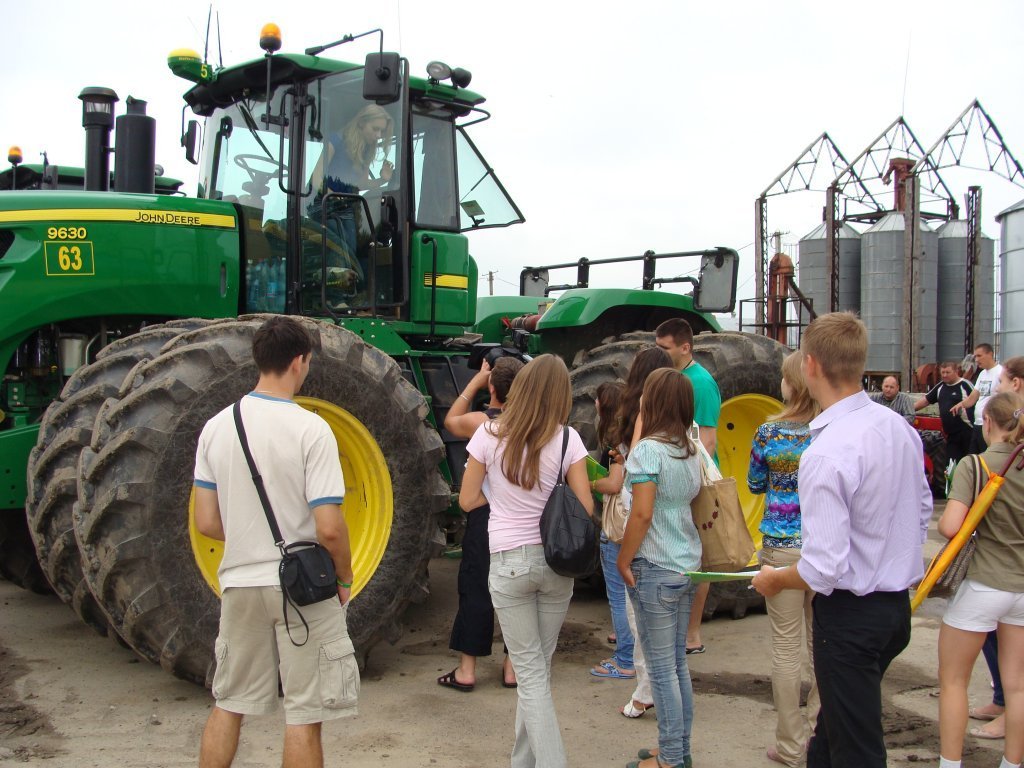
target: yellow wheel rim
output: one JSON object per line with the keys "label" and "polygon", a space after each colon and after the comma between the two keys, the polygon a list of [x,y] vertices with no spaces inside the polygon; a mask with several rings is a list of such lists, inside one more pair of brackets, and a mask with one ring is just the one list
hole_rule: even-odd
{"label": "yellow wheel rim", "polygon": [[[764,495],[750,493],[746,482],[752,440],[758,427],[783,408],[783,404],[769,396],[757,394],[746,394],[731,398],[722,404],[717,433],[717,452],[723,476],[735,478],[739,497],[747,526],[758,550],[760,550],[762,536],[759,530],[764,510]],[[754,558],[750,564],[757,563]]]}
{"label": "yellow wheel rim", "polygon": [[[339,455],[345,479],[345,497],[342,508],[348,528],[354,569],[353,598],[365,587],[381,562],[389,541],[394,511],[391,478],[383,453],[374,438],[358,419],[341,407],[320,399],[297,397],[296,403],[319,415],[328,423],[339,445]],[[189,501],[189,537],[195,560],[204,579],[216,594],[220,594],[217,572],[223,555],[223,544],[200,534],[195,528],[194,491]]]}

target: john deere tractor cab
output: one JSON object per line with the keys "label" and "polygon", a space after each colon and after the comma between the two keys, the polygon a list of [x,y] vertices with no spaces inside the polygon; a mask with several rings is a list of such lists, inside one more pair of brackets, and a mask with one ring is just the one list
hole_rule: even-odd
{"label": "john deere tractor cab", "polygon": [[484,98],[466,89],[471,74],[433,62],[427,78],[410,77],[407,63],[396,54],[371,53],[365,68],[316,56],[329,46],[319,46],[303,55],[273,54],[281,42],[271,29],[261,39],[267,57],[223,72],[212,72],[187,53],[171,56],[171,70],[198,83],[184,97],[195,112],[208,118],[200,163],[199,197],[235,203],[241,218],[243,273],[242,311],[291,313],[335,317],[373,315],[397,321],[396,332],[424,337],[457,336],[474,319],[477,277],[463,230],[510,225],[524,220],[457,121],[476,122],[489,116],[478,107]]}
{"label": "john deere tractor cab", "polygon": [[[221,545],[200,535],[192,523],[191,482],[197,436],[205,421],[248,391],[256,379],[250,339],[266,313],[298,314],[322,340],[298,403],[322,416],[337,436],[347,488],[343,509],[352,534],[355,581],[349,625],[356,646],[364,653],[378,638],[396,639],[404,606],[427,595],[427,562],[444,544],[465,459],[465,443],[442,429],[445,414],[472,375],[481,345],[561,355],[572,368],[575,422],[586,437],[593,434],[593,391],[602,380],[625,377],[630,359],[666,317],[688,317],[699,332],[695,355],[718,379],[726,401],[718,434],[723,467],[739,467],[755,425],[775,406],[783,347],[764,338],[723,332],[708,311],[730,310],[735,298],[736,252],[726,249],[644,256],[641,289],[590,289],[589,260],[526,270],[521,296],[477,298],[478,275],[465,233],[523,222],[523,217],[471,140],[466,129],[488,117],[466,71],[432,61],[424,78],[412,75],[408,61],[381,48],[358,64],[327,58],[324,52],[363,34],[295,54],[279,53],[280,35],[269,25],[261,37],[263,58],[215,70],[189,50],[171,53],[170,69],[193,84],[183,98],[198,118],[181,126],[186,157],[200,165],[197,197],[155,194],[151,159],[137,176],[130,161],[117,163],[114,174],[138,178],[139,186],[93,186],[110,177],[98,151],[87,153],[84,190],[0,191],[0,364],[0,477],[11,478],[0,490],[0,572],[26,586],[48,585],[98,632],[115,632],[139,654],[187,680],[209,681],[219,607],[217,573]],[[693,296],[659,291],[658,260],[686,256],[699,263]],[[97,103],[84,121],[110,126],[113,104],[104,88],[82,91]],[[574,284],[551,285],[550,272],[570,265],[578,270]]]}

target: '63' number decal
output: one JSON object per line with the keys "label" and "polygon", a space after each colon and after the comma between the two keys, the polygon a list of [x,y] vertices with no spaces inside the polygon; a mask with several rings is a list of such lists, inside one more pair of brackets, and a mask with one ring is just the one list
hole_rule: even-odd
{"label": "'63' number decal", "polygon": [[44,241],[45,268],[47,276],[64,276],[68,275],[91,276],[95,275],[95,267],[92,241],[83,240],[61,240],[53,241]]}

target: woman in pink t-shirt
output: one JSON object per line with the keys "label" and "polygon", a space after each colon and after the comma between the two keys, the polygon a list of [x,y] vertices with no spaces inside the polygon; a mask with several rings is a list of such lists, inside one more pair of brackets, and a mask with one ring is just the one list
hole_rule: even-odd
{"label": "woman in pink t-shirt", "polygon": [[[488,528],[491,555],[489,589],[519,686],[512,768],[566,768],[566,757],[550,690],[550,663],[572,594],[573,579],[556,574],[545,562],[539,527],[541,514],[554,485],[562,475],[591,515],[594,506],[584,462],[588,454],[577,432],[569,426],[567,449],[562,457],[563,434],[571,405],[571,389],[566,365],[554,355],[541,355],[526,365],[514,379],[502,414],[497,419],[481,425],[467,446],[469,457],[459,497],[460,506],[467,511],[489,502],[491,511]],[[482,494],[484,477],[488,483],[487,499]]]}

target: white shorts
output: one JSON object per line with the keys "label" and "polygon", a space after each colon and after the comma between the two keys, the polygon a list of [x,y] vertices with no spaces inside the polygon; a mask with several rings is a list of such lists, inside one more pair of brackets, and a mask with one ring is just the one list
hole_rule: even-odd
{"label": "white shorts", "polygon": [[1024,626],[1024,594],[999,590],[970,579],[965,579],[948,606],[942,622],[952,627],[971,632],[987,632],[995,630],[998,623]]}

